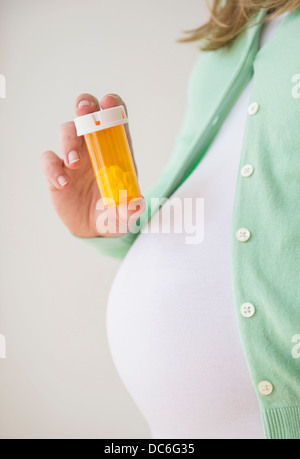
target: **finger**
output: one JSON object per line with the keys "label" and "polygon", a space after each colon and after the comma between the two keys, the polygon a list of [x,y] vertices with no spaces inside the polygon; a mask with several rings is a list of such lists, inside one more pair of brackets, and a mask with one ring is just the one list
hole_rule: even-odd
{"label": "finger", "polygon": [[82,94],[76,98],[75,103],[75,111],[77,116],[83,116],[87,114],[95,112],[100,110],[100,108],[99,101],[93,96],[89,94]]}
{"label": "finger", "polygon": [[126,105],[123,100],[119,95],[115,94],[106,94],[100,101],[100,107],[103,109],[105,109],[121,105],[123,105],[125,109],[126,114],[128,117],[128,113]]}
{"label": "finger", "polygon": [[73,169],[77,169],[81,166],[83,157],[83,149],[82,151],[83,143],[83,137],[78,137],[77,135],[76,128],[74,122],[67,122],[62,124],[60,128],[60,141],[61,149],[65,164],[67,168]]}
{"label": "finger", "polygon": [[[101,109],[105,109],[121,105],[125,108],[126,115],[128,118],[128,112],[127,107],[123,100],[119,95],[115,94],[108,94],[101,99],[100,103]],[[131,136],[128,123],[125,123],[124,126],[126,134],[130,149],[133,155],[133,148]],[[135,162],[134,157],[133,158],[134,163],[136,168],[137,170]]]}
{"label": "finger", "polygon": [[54,152],[50,151],[46,151],[41,155],[40,160],[40,164],[42,171],[43,171],[48,182],[49,188],[52,190],[64,190],[70,187],[70,179],[66,172],[64,168],[64,163],[62,159],[57,156]]}

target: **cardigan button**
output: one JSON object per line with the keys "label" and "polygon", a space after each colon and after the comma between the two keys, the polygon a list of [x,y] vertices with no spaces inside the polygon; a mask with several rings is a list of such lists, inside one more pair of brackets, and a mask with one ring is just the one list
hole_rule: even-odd
{"label": "cardigan button", "polygon": [[251,165],[246,165],[242,168],[241,173],[241,175],[246,178],[251,176],[252,175],[254,171],[254,167]]}
{"label": "cardigan button", "polygon": [[272,394],[274,389],[272,384],[268,381],[263,381],[258,384],[258,389],[261,395],[268,396]]}
{"label": "cardigan button", "polygon": [[253,103],[249,106],[248,111],[249,115],[253,116],[254,115],[258,112],[260,107],[258,103],[255,102]]}
{"label": "cardigan button", "polygon": [[246,318],[250,318],[254,316],[256,310],[253,304],[249,303],[245,303],[241,305],[240,311],[241,315]]}
{"label": "cardigan button", "polygon": [[249,230],[245,228],[242,228],[238,230],[236,234],[236,237],[239,242],[246,242],[250,239],[251,235],[251,234]]}

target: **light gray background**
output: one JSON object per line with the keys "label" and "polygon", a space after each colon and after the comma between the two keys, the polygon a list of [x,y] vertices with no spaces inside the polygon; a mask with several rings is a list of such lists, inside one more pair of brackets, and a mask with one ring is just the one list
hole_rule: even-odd
{"label": "light gray background", "polygon": [[150,438],[148,425],[124,387],[113,365],[106,337],[106,303],[111,283],[121,262],[101,255],[85,243],[74,239],[57,218],[51,206],[44,178],[39,168],[39,156],[45,150],[51,149],[59,153],[58,130],[61,123],[74,118],[73,105],[75,97],[82,92],[89,92],[100,98],[110,92],[119,93],[127,104],[141,188],[145,189],[153,183],[170,156],[185,106],[187,80],[198,53],[197,43],[179,44],[175,42],[182,30],[197,27],[205,21],[207,14],[204,0],[0,0],[0,73],[7,77],[7,98],[0,101],[0,189],[1,211],[0,240],[1,247],[0,270],[0,332],[7,338],[7,359],[0,362],[0,438]]}

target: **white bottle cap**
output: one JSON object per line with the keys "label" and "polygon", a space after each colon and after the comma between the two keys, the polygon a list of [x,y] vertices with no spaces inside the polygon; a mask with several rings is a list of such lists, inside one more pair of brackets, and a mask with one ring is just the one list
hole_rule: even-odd
{"label": "white bottle cap", "polygon": [[128,123],[128,118],[127,118],[124,106],[119,106],[106,109],[79,117],[74,120],[78,136],[80,136],[88,134],[119,125],[123,124]]}

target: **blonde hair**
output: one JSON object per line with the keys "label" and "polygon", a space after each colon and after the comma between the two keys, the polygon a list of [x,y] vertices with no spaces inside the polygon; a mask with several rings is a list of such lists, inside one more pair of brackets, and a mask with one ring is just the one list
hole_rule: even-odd
{"label": "blonde hair", "polygon": [[206,0],[210,13],[210,17],[207,23],[196,29],[188,30],[182,32],[189,35],[188,37],[175,40],[179,43],[189,42],[197,40],[201,40],[200,48],[203,50],[215,50],[231,44],[242,31],[249,26],[250,22],[254,19],[260,9],[265,9],[267,13],[261,23],[268,21],[278,16],[286,11],[295,11],[300,5],[300,0],[211,0]]}

